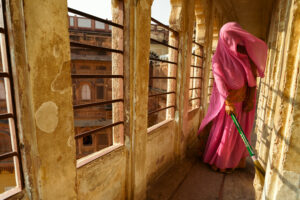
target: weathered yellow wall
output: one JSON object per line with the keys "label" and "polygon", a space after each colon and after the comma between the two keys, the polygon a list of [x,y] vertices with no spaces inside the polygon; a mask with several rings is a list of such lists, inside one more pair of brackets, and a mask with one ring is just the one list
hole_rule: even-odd
{"label": "weathered yellow wall", "polygon": [[[22,4],[15,3],[11,6],[14,10],[19,9],[18,13],[12,13],[14,21],[13,27],[18,29],[14,34],[14,43],[17,48],[19,44],[26,43],[25,48],[14,49],[13,54],[17,57],[15,65],[26,63],[29,67],[18,68],[15,73],[19,78],[17,85],[17,91],[26,91],[25,95],[16,94],[19,101],[24,100],[18,108],[20,122],[24,123],[28,120],[27,124],[20,127],[25,147],[24,154],[26,190],[29,197],[34,199],[45,198],[60,198],[60,191],[64,191],[65,197],[83,199],[145,199],[147,181],[151,182],[174,163],[176,157],[175,150],[179,155],[183,155],[187,144],[186,139],[190,138],[199,125],[198,113],[189,119],[187,113],[187,103],[179,102],[187,99],[187,95],[181,97],[189,87],[188,83],[192,35],[193,21],[188,21],[193,15],[194,6],[187,3],[175,2],[174,17],[176,27],[178,10],[180,14],[178,28],[182,27],[184,31],[179,32],[182,41],[188,40],[188,43],[180,43],[182,50],[179,55],[178,85],[180,91],[177,102],[180,107],[177,118],[150,133],[147,133],[147,111],[148,65],[148,59],[150,43],[150,15],[151,1],[139,1],[136,5],[132,0],[124,1],[125,16],[124,27],[124,42],[129,45],[124,45],[124,57],[125,88],[127,104],[125,108],[126,115],[125,120],[125,146],[75,170],[75,151],[73,126],[69,64],[69,47],[68,42],[66,1],[54,4],[49,1],[45,1],[38,6],[38,10],[32,11],[35,1],[29,1],[24,4],[24,19],[22,19]],[[47,22],[43,10],[51,20]],[[63,160],[64,169],[58,168]],[[57,190],[54,196],[48,192]],[[58,178],[62,183],[57,185]],[[182,127],[187,130],[181,132]],[[59,134],[54,138],[52,134]],[[61,156],[56,158],[57,152]],[[68,185],[67,189],[61,185]],[[60,123],[63,118],[65,123]],[[191,13],[188,17],[185,13]],[[50,181],[56,178],[56,182]],[[64,183],[65,179],[70,183]]]}
{"label": "weathered yellow wall", "polygon": [[78,200],[84,200],[105,199],[118,200],[125,199],[125,179],[126,167],[125,152],[123,147],[119,149],[101,157],[94,161],[77,169],[77,184]]}
{"label": "weathered yellow wall", "polygon": [[203,116],[203,112],[202,108],[198,108],[200,109],[193,110],[188,113],[188,132],[186,140],[187,140],[188,148],[196,147],[194,146],[197,145],[197,141],[198,141],[197,135],[201,120],[202,120]]}
{"label": "weathered yellow wall", "polygon": [[[70,50],[68,35],[67,2],[58,0],[54,1],[46,1],[28,0],[24,5],[24,13],[26,28],[26,44],[27,66],[29,70],[29,79],[31,88],[32,108],[34,115],[35,126],[34,131],[37,142],[37,148],[34,154],[38,166],[36,171],[39,184],[39,193],[41,199],[60,199],[66,196],[71,199],[76,198],[76,189],[75,184],[76,170],[75,165],[76,157],[73,123],[72,92],[70,70]],[[69,187],[61,187],[67,185]]]}
{"label": "weathered yellow wall", "polygon": [[146,166],[147,131],[147,116],[149,68],[150,38],[151,5],[153,1],[149,0],[141,0],[139,1],[130,1],[130,18],[128,22],[130,27],[130,36],[129,40],[130,44],[130,62],[129,75],[127,84],[129,85],[129,97],[127,97],[130,103],[127,114],[129,115],[129,127],[127,135],[125,139],[129,153],[129,159],[128,164],[130,163],[127,174],[128,184],[127,182],[128,192],[128,199],[146,199],[146,183],[147,185],[146,175],[147,171]]}
{"label": "weathered yellow wall", "polygon": [[[146,199],[146,187],[176,162],[184,158],[186,151],[196,142],[196,133],[207,106],[205,102],[208,92],[207,88],[212,51],[213,29],[213,19],[218,19],[217,29],[229,19],[235,19],[232,14],[225,11],[218,0],[200,0],[172,0],[171,27],[179,32],[178,41],[173,36],[170,42],[177,43],[179,47],[176,92],[176,112],[173,120],[148,133],[147,126],[149,64],[151,0],[124,0],[124,102],[125,139],[124,146],[81,167],[76,169],[70,70],[69,64],[70,58],[68,33],[67,2],[59,0],[27,0],[25,1],[11,1],[10,6],[11,10],[10,37],[13,70],[15,87],[19,130],[25,183],[25,188],[22,193],[24,199]],[[300,50],[299,35],[299,0],[278,0],[273,11],[271,29],[269,37],[270,54],[265,78],[260,83],[260,90],[257,123],[259,157],[267,169],[266,183],[264,189],[264,197],[271,199],[283,199],[289,194],[289,199],[296,198],[299,188],[296,181],[299,180],[299,120],[299,54]],[[195,22],[196,18],[199,30],[205,23],[205,31],[199,31],[198,39],[204,41],[205,49],[203,108],[188,112],[188,97],[192,34]],[[115,13],[115,18],[120,20],[120,15]],[[118,5],[117,0],[113,4]],[[120,45],[117,41],[114,45]]]}
{"label": "weathered yellow wall", "polygon": [[272,16],[270,31],[268,39],[269,51],[268,61],[265,75],[267,76],[260,81],[260,89],[256,127],[256,131],[258,135],[256,148],[258,151],[259,160],[263,163],[266,169],[265,186],[259,185],[256,179],[255,184],[257,195],[257,199],[299,199],[300,190],[299,186],[300,174],[300,161],[299,128],[299,102],[300,58],[300,2],[297,0],[278,0],[274,6]]}
{"label": "weathered yellow wall", "polygon": [[76,165],[73,120],[72,99],[70,69],[69,63],[70,59],[70,49],[68,35],[67,1],[43,1],[29,0],[25,2],[19,1],[9,1],[9,19],[11,23],[9,23],[10,35],[10,49],[13,60],[12,65],[14,77],[18,122],[18,128],[21,145],[26,193],[24,198],[39,199],[62,199],[67,196],[70,199],[76,199]]}
{"label": "weathered yellow wall", "polygon": [[147,174],[147,180],[149,184],[158,177],[164,172],[171,167],[174,163],[175,158],[174,149],[175,142],[174,121],[170,121],[158,128],[148,133],[147,140],[146,164]]}

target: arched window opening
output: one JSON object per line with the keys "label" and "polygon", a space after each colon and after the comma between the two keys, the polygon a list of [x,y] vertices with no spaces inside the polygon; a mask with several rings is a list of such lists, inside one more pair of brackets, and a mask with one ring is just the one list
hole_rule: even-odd
{"label": "arched window opening", "polygon": [[204,49],[203,45],[194,40],[192,46],[191,64],[190,69],[190,77],[189,86],[190,84],[189,91],[189,110],[192,110],[200,107],[201,103],[202,95],[203,82],[203,78],[204,68],[203,70]]}
{"label": "arched window opening", "polygon": [[200,2],[196,2],[195,5],[195,23],[194,25],[193,36],[191,62],[190,70],[189,93],[189,109],[190,111],[195,109],[200,108],[200,107],[202,103],[203,90],[204,62],[204,47],[206,27],[205,22],[205,12],[203,6]]}
{"label": "arched window opening", "polygon": [[91,93],[90,86],[88,84],[84,84],[82,87],[81,94],[82,100],[91,100]]}
{"label": "arched window opening", "polygon": [[[214,54],[217,47],[219,37],[220,25],[219,15],[217,10],[214,11],[213,22],[213,35],[212,42],[211,57]],[[209,103],[214,81],[214,79],[212,71],[212,66],[210,66],[209,76],[208,85],[208,91],[207,102]]]}
{"label": "arched window opening", "polygon": [[[169,19],[171,11],[171,6],[170,1],[159,0],[155,0],[152,5],[151,10],[151,25],[150,40],[149,85],[148,117],[148,127],[155,125],[169,119],[173,119],[174,115],[175,101],[176,77],[177,67],[178,43],[177,37],[179,33],[169,27]],[[164,9],[164,13],[160,11]]]}
{"label": "arched window opening", "polygon": [[[68,0],[69,33],[71,50],[72,76],[73,83],[76,83],[73,94],[77,94],[80,101],[73,101],[74,107],[74,124],[76,132],[75,139],[81,142],[76,142],[77,153],[76,156],[80,161],[77,166],[79,167],[84,162],[81,158],[93,153],[110,146],[115,146],[110,151],[123,144],[123,102],[123,65],[123,8],[124,0]],[[110,144],[97,146],[97,136],[98,132],[94,132],[89,136],[82,136],[85,130],[90,130],[96,127],[107,133],[107,138],[112,138]],[[90,150],[86,153],[82,148],[91,142],[90,138],[94,139],[92,146],[96,148],[88,147],[83,148]],[[96,46],[101,48],[94,48]]]}
{"label": "arched window opening", "polygon": [[86,146],[91,146],[93,143],[93,139],[91,135],[90,135],[83,137],[83,145]]}

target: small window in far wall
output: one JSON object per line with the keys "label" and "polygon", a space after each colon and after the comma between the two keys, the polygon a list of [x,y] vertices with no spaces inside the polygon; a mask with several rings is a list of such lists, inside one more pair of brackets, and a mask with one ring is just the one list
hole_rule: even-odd
{"label": "small window in far wall", "polygon": [[83,137],[83,145],[85,146],[89,146],[93,144],[93,139],[91,135],[90,135]]}
{"label": "small window in far wall", "polygon": [[102,78],[100,78],[96,80],[96,83],[104,83],[104,79]]}
{"label": "small window in far wall", "polygon": [[101,22],[97,21],[95,21],[95,25],[96,29],[105,29],[105,24]]}
{"label": "small window in far wall", "polygon": [[82,93],[81,94],[82,100],[90,100],[91,98],[91,92],[90,88],[88,84],[84,84],[82,87],[82,92],[81,90]]}
{"label": "small window in far wall", "polygon": [[104,86],[98,86],[96,87],[97,89],[97,99],[104,99]]}
{"label": "small window in far wall", "polygon": [[73,17],[69,17],[70,26],[74,26],[74,18]]}
{"label": "small window in far wall", "polygon": [[89,70],[91,68],[88,66],[80,66],[80,69],[84,69]]}
{"label": "small window in far wall", "polygon": [[76,84],[73,84],[72,86],[73,92],[72,90],[73,97],[73,101],[77,100],[76,99]]}
{"label": "small window in far wall", "polygon": [[104,66],[96,66],[96,70],[106,70],[106,67]]}
{"label": "small window in far wall", "polygon": [[78,18],[78,27],[87,28],[91,28],[91,20],[90,19],[82,18]]}

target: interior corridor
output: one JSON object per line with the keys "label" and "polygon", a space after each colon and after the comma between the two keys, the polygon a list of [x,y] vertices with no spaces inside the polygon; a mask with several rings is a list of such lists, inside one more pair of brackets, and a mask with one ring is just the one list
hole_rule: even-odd
{"label": "interior corridor", "polygon": [[[208,164],[203,163],[203,159],[198,156],[198,147],[193,147],[189,149],[185,159],[171,167],[147,187],[147,200],[252,200],[256,199],[253,183],[255,176],[255,171],[253,161],[248,157],[246,160],[246,167],[242,169],[237,169],[228,174],[213,171]],[[251,139],[251,143],[254,147],[256,143],[256,133],[253,131]]]}
{"label": "interior corridor", "polygon": [[233,172],[235,173],[227,174],[212,171],[208,166],[198,159],[196,154],[192,154],[180,163],[172,167],[163,175],[159,179],[155,181],[148,187],[147,196],[147,200],[220,200],[251,200],[255,199],[255,194],[253,185],[253,181],[255,172],[251,159],[247,159],[247,164],[245,169],[238,169]]}
{"label": "interior corridor", "polygon": [[[89,0],[0,0],[0,193],[0,200],[177,200],[300,200],[300,0]],[[237,22],[244,29],[264,41],[268,47],[268,55],[263,77],[253,80],[252,91],[256,91],[256,112],[252,138],[252,145],[265,172],[264,182],[260,182],[249,157],[245,169],[237,169],[231,174],[216,173],[198,158],[199,139],[197,133],[209,106],[215,79],[212,69],[212,58],[216,51],[221,27],[228,22]],[[162,18],[157,19],[157,13],[162,14]]]}

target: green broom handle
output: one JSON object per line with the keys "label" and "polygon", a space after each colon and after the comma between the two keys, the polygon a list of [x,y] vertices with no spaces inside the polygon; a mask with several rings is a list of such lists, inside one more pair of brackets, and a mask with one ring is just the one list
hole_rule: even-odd
{"label": "green broom handle", "polygon": [[251,157],[254,156],[255,156],[255,154],[245,135],[239,123],[236,118],[236,117],[232,112],[230,115],[234,122],[243,141],[244,142],[247,149]]}

